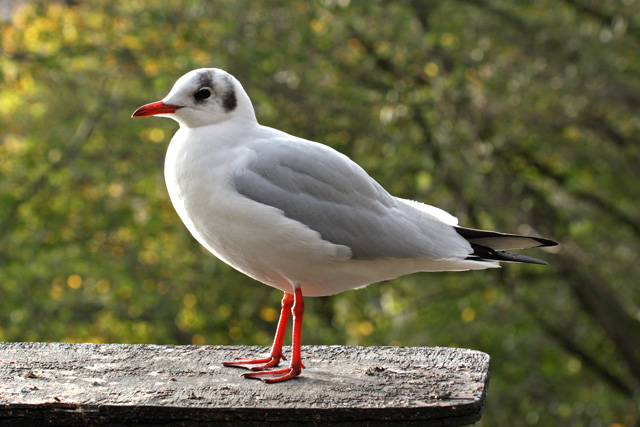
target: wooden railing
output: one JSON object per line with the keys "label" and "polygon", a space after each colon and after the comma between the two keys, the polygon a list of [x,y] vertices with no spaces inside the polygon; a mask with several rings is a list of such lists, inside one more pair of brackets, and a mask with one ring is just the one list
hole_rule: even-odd
{"label": "wooden railing", "polygon": [[307,367],[298,378],[277,385],[241,378],[242,370],[222,367],[220,363],[241,356],[252,356],[268,352],[268,348],[239,346],[187,346],[46,343],[0,343],[0,424],[5,425],[124,425],[128,424],[201,425],[300,425],[332,422],[347,425],[400,425],[449,426],[468,425],[480,420],[489,380],[489,356],[477,351],[453,348],[315,346],[302,346],[303,362]]}

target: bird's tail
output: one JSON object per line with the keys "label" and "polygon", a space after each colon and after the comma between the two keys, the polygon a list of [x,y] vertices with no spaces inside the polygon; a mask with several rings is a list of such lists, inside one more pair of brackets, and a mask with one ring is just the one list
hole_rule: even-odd
{"label": "bird's tail", "polygon": [[535,258],[504,251],[510,249],[521,249],[556,246],[558,243],[548,239],[489,231],[460,227],[454,227],[458,233],[470,243],[474,252],[466,259],[482,261],[489,260],[538,264],[546,265],[545,262]]}

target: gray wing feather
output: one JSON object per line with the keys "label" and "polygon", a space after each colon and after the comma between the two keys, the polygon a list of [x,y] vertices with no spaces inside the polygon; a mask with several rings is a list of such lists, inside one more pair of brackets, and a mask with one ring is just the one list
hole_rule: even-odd
{"label": "gray wing feather", "polygon": [[470,252],[465,240],[459,237],[451,226],[400,201],[388,193],[360,167],[345,156],[326,146],[299,139],[282,138],[268,141],[259,141],[249,147],[255,152],[255,158],[232,179],[239,193],[252,200],[281,210],[286,217],[298,221],[320,234],[323,239],[332,243],[350,247],[353,259],[418,258],[438,259],[464,256]]}

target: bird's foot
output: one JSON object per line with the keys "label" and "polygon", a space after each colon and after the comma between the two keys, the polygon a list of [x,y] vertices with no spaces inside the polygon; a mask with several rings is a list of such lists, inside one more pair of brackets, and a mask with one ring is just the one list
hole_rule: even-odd
{"label": "bird's foot", "polygon": [[281,360],[287,360],[281,353],[276,353],[264,358],[240,358],[237,360],[230,362],[223,362],[222,365],[226,367],[233,367],[247,369],[253,371],[260,371],[274,367],[278,366]]}
{"label": "bird's foot", "polygon": [[243,374],[243,378],[256,379],[260,380],[266,383],[274,383],[283,382],[294,378],[300,374],[302,369],[304,366],[300,363],[298,367],[293,364],[288,368],[272,370],[266,370],[258,372],[252,372]]}

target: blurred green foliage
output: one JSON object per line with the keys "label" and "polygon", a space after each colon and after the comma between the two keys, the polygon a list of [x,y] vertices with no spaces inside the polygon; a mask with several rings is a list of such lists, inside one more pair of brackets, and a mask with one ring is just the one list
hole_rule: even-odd
{"label": "blurred green foliage", "polygon": [[247,88],[261,123],[328,144],[353,158],[394,194],[440,206],[458,216],[462,225],[542,235],[560,240],[563,246],[553,254],[531,253],[549,260],[550,267],[508,265],[499,271],[414,275],[328,298],[307,299],[303,344],[461,346],[483,350],[492,356],[492,379],[482,425],[638,425],[640,378],[640,294],[639,290],[640,200],[640,16],[637,0],[577,0],[514,2],[503,0],[405,1],[191,1],[93,0],[89,2],[46,2],[20,5],[1,23],[0,103],[0,340],[37,341],[250,344],[271,345],[281,293],[251,281],[204,252],[187,232],[170,205],[163,182],[163,156],[177,124],[167,120],[129,120],[135,107],[163,98],[177,78],[193,68],[215,66],[233,73]]}

